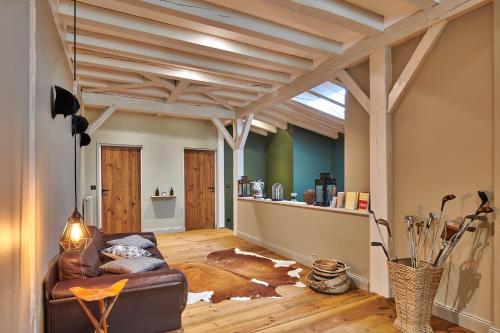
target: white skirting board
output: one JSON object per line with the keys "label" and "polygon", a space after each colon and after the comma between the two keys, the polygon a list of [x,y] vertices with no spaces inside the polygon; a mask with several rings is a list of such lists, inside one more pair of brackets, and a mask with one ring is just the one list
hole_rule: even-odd
{"label": "white skirting board", "polygon": [[476,316],[469,314],[465,312],[459,311],[449,306],[436,302],[434,302],[433,310],[433,314],[439,317],[456,324],[478,333],[493,333],[500,332],[494,328],[492,323]]}
{"label": "white skirting board", "polygon": [[141,230],[144,232],[162,233],[173,233],[186,231],[184,227],[168,227],[166,228],[148,228]]}
{"label": "white skirting board", "polygon": [[[310,256],[305,256],[287,248],[282,247],[245,233],[237,231],[236,236],[251,242],[262,246],[268,249],[286,257],[309,267],[311,267],[312,260]],[[369,282],[367,279],[363,278],[351,273],[348,273],[349,276],[354,285],[359,288],[365,290],[369,290]]]}
{"label": "white skirting board", "polygon": [[[433,314],[439,317],[478,333],[500,333],[500,330],[494,328],[491,322],[465,312],[461,312],[446,305],[435,302],[433,309]],[[285,256],[309,267],[311,266],[311,258],[293,251],[293,250],[276,245],[240,231],[238,231],[235,235],[241,238],[264,247],[281,255]],[[349,274],[353,283],[359,288],[365,290],[369,290],[369,280],[352,274]]]}

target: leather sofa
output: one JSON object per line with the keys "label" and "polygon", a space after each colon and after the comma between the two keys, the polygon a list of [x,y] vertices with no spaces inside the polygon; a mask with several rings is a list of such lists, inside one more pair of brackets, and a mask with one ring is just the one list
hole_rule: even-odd
{"label": "leather sofa", "polygon": [[[50,333],[86,333],[95,331],[93,327],[77,301],[68,289],[75,286],[87,288],[99,288],[107,286],[122,279],[130,279],[118,299],[108,319],[109,332],[132,333],[156,333],[179,329],[181,325],[181,316],[187,301],[187,281],[184,274],[178,270],[170,269],[167,263],[162,267],[152,271],[134,274],[110,274],[100,271],[99,267],[91,267],[97,272],[90,277],[84,276],[80,278],[64,278],[62,268],[66,271],[70,270],[74,273],[83,274],[90,267],[81,267],[87,262],[97,262],[89,259],[90,253],[97,254],[97,260],[98,266],[110,260],[99,253],[106,246],[104,242],[114,239],[122,238],[133,234],[103,234],[94,227],[89,227],[92,237],[92,243],[87,247],[93,251],[83,251],[74,253],[64,252],[60,253],[57,260],[51,265],[43,283],[45,312],[45,332]],[[156,247],[146,249],[156,258],[165,260]],[[135,233],[150,240],[156,244],[156,239],[153,233]],[[88,304],[98,319],[98,310],[96,301]],[[74,259],[69,260],[67,254]],[[96,247],[97,253],[92,247]]]}

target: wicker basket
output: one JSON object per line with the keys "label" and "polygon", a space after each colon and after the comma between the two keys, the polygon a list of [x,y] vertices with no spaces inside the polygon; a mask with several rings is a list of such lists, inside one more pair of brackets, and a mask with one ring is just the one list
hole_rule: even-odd
{"label": "wicker basket", "polygon": [[394,323],[395,328],[404,333],[433,333],[430,323],[433,303],[440,281],[443,272],[443,268],[439,268],[422,263],[421,268],[417,269],[410,267],[410,259],[402,259],[388,263],[389,273],[391,286],[394,294],[396,306],[396,311],[397,317]]}
{"label": "wicker basket", "polygon": [[311,288],[319,292],[331,294],[335,294],[342,293],[348,290],[350,286],[350,280],[345,270],[344,273],[334,278],[326,279],[318,279],[314,273],[310,272],[307,276],[307,280]]}
{"label": "wicker basket", "polygon": [[318,269],[325,271],[332,271],[332,272],[336,270],[338,265],[337,261],[329,259],[320,259],[318,260],[314,260],[313,264],[312,265],[313,268]]}

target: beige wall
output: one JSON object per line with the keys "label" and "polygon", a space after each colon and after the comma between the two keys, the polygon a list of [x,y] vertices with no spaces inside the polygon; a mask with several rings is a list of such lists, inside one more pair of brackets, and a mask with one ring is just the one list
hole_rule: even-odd
{"label": "beige wall", "polygon": [[[72,208],[71,192],[72,186],[72,150],[69,118],[50,119],[50,85],[57,84],[67,88],[71,88],[70,73],[52,19],[47,2],[43,0],[30,1],[18,0],[3,1],[0,13],[0,43],[2,47],[0,54],[0,101],[0,149],[1,153],[0,168],[0,286],[0,332],[33,332],[33,316],[41,319],[41,286],[48,262],[57,252],[59,234]],[[36,68],[35,103],[30,117],[30,68],[33,76]],[[30,23],[36,34],[36,48],[30,47],[29,36]],[[29,297],[32,293],[36,296],[37,312],[31,313]],[[30,67],[30,50],[36,50],[37,67]],[[29,16],[31,3],[36,9],[36,26]],[[34,179],[29,172],[30,160],[34,168]],[[30,124],[34,124],[34,130],[30,140]],[[33,282],[35,290],[30,289]]]}
{"label": "beige wall", "polygon": [[[493,92],[492,6],[490,5],[450,22],[409,88],[393,118],[393,175],[394,179],[393,196],[393,209],[396,241],[399,255],[407,254],[408,246],[402,221],[403,215],[414,214],[424,219],[429,211],[439,210],[441,197],[448,193],[456,193],[457,199],[449,204],[445,218],[455,218],[473,213],[478,203],[476,190],[485,190],[492,198],[493,184]],[[488,321],[493,321],[492,280],[493,273],[492,220],[480,226],[478,233],[466,237],[451,259],[451,264],[445,272],[437,298],[438,302]],[[346,116],[345,135],[346,190],[366,190],[369,184],[369,117],[353,97],[348,95]],[[420,36],[392,48],[393,70],[393,82],[397,79],[422,36]],[[362,88],[368,93],[369,66],[366,62],[348,70]]]}
{"label": "beige wall", "polygon": [[[443,194],[454,193],[458,198],[449,204],[443,218],[455,218],[473,213],[479,203],[476,190],[485,190],[491,195],[493,187],[493,145],[492,26],[492,6],[487,6],[449,23],[410,87],[399,108],[395,110],[393,139],[394,165],[393,210],[395,234],[399,255],[407,254],[408,246],[402,219],[406,214],[412,214],[424,219],[428,211],[438,211]],[[467,235],[454,253],[444,274],[436,301],[489,321],[492,317],[492,221],[479,225],[478,233]],[[395,80],[418,42],[418,38],[393,48],[393,71]]]}
{"label": "beige wall", "polygon": [[285,206],[277,204],[238,200],[238,236],[259,244],[285,256],[307,265],[311,265],[311,254],[317,254],[324,258],[332,258],[345,261],[351,267],[350,272],[360,278],[358,282],[363,281],[361,286],[365,288],[369,277],[369,251],[368,220],[367,216],[298,207]]}
{"label": "beige wall", "polygon": [[[85,166],[85,195],[93,196],[94,221],[97,221],[97,215],[98,207],[96,199],[96,191],[91,190],[89,186],[98,184],[97,160],[99,144],[114,144],[142,146],[142,230],[147,231],[154,231],[163,232],[182,231],[184,227],[184,197],[183,156],[184,148],[210,149],[217,150],[218,136],[216,128],[208,121],[199,120],[161,117],[116,111],[92,137],[92,142],[85,150],[84,160]],[[172,185],[177,198],[173,200],[158,200],[154,202],[150,199],[157,187],[167,193]],[[91,121],[98,115],[94,112],[89,111],[85,113]]]}
{"label": "beige wall", "polygon": [[[348,93],[346,101],[345,140],[345,191],[369,192],[370,185],[369,164],[370,149],[369,144],[369,114],[358,102],[352,95]],[[349,69],[349,73],[368,96],[369,94],[369,63],[367,61],[357,66]]]}

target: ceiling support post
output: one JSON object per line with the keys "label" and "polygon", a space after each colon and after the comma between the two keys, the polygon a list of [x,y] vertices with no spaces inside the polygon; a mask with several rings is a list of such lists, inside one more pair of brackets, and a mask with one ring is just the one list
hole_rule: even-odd
{"label": "ceiling support post", "polygon": [[[391,68],[391,48],[382,47],[370,56],[370,171],[371,207],[378,217],[390,221],[391,205],[391,136],[391,116],[388,112],[388,95],[392,79]],[[386,258],[380,248],[370,247],[370,290],[385,297],[390,297],[390,291]],[[369,233],[370,242],[381,240],[372,216],[370,216]],[[384,236],[387,245],[387,232]]]}

